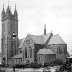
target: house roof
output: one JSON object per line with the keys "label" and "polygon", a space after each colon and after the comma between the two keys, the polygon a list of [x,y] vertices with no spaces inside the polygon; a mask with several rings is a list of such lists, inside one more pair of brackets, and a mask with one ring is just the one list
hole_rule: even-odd
{"label": "house roof", "polygon": [[20,39],[19,43],[19,47],[17,48],[22,48],[22,45],[25,39],[25,38],[21,39]]}
{"label": "house roof", "polygon": [[34,43],[39,44],[43,44],[47,41],[50,36],[51,33],[49,33],[49,34],[36,36],[37,35],[30,35],[29,33],[29,35],[32,39],[34,42]]}
{"label": "house roof", "polygon": [[53,44],[66,44],[58,34],[57,35],[53,35],[48,43],[48,45]]}
{"label": "house roof", "polygon": [[19,58],[22,58],[22,53],[19,54],[12,57],[13,58],[17,58],[15,59]]}
{"label": "house roof", "polygon": [[43,48],[45,49],[40,49],[37,54],[56,54],[50,49],[49,49]]}

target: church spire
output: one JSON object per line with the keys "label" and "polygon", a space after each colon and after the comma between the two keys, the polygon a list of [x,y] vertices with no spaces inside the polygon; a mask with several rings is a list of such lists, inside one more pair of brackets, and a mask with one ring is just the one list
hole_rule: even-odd
{"label": "church spire", "polygon": [[18,14],[16,9],[16,5],[15,3],[15,8],[14,13],[15,19],[18,19]]}
{"label": "church spire", "polygon": [[3,5],[3,10],[4,8],[4,3]]}
{"label": "church spire", "polygon": [[9,0],[8,2],[8,6],[6,12],[7,17],[8,16],[11,15],[11,11],[9,5]]}
{"label": "church spire", "polygon": [[4,19],[5,15],[4,4],[3,5],[2,16],[2,21]]}
{"label": "church spire", "polygon": [[46,23],[44,26],[44,35],[46,35]]}
{"label": "church spire", "polygon": [[9,0],[8,3],[7,11],[9,11]]}

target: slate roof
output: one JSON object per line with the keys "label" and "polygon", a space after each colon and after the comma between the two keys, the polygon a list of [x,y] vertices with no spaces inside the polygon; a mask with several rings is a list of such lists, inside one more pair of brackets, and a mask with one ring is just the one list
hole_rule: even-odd
{"label": "slate roof", "polygon": [[40,49],[37,54],[56,54],[50,49],[49,49],[43,48],[45,49]]}
{"label": "slate roof", "polygon": [[50,36],[51,33],[49,33],[49,34],[36,36],[37,35],[33,35],[27,34],[30,36],[34,42],[34,43],[39,44],[45,44],[45,43]]}
{"label": "slate roof", "polygon": [[[45,44],[47,40],[48,40],[52,33],[49,33],[45,35],[37,35],[39,36],[28,34],[32,40],[33,40],[35,44]],[[58,34],[56,35],[52,35],[52,36],[49,41],[47,45],[54,44],[66,44]],[[22,45],[25,39],[24,38],[20,40],[20,43],[19,48],[22,48]]]}
{"label": "slate roof", "polygon": [[43,39],[44,39],[44,43],[48,40],[51,34],[52,33],[49,33],[45,35],[42,35]]}
{"label": "slate roof", "polygon": [[19,54],[12,57],[13,58],[22,58],[22,53]]}
{"label": "slate roof", "polygon": [[66,44],[61,37],[57,34],[58,35],[53,35],[48,43],[48,45],[53,44]]}
{"label": "slate roof", "polygon": [[34,43],[39,44],[44,44],[44,41],[42,36],[41,36],[29,35],[32,39],[34,42]]}
{"label": "slate roof", "polygon": [[22,48],[22,45],[25,39],[25,38],[21,39],[20,39],[19,43],[19,47],[17,48]]}

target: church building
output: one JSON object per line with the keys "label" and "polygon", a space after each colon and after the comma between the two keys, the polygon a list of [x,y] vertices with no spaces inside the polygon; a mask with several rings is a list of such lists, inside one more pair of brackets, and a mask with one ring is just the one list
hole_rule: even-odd
{"label": "church building", "polygon": [[52,32],[47,34],[46,33],[46,24],[44,27],[44,34],[42,35],[37,35],[39,36],[28,34],[27,34],[26,38],[24,38],[20,40],[18,38],[18,14],[16,8],[16,4],[15,7],[14,13],[11,12],[11,9],[9,5],[8,6],[6,12],[4,9],[4,5],[3,8],[1,16],[2,28],[1,48],[2,50],[1,49],[2,53],[2,64],[7,64],[7,65],[11,63],[14,64],[12,63],[17,64],[23,64],[30,63],[28,64],[35,63],[42,64],[50,62],[57,60],[60,60],[65,61],[67,56],[67,45],[63,40],[57,33],[57,35],[53,35],[53,33]]}
{"label": "church building", "polygon": [[24,41],[23,45],[22,54],[23,54],[22,57],[23,60],[22,60],[24,64],[27,63],[41,63],[42,64],[50,62],[57,60],[60,60],[65,61],[67,57],[67,45],[63,40],[57,33],[57,35],[53,35],[53,33],[52,32],[47,34],[46,33],[46,28],[45,26],[44,33],[43,35],[37,35],[39,36],[28,34]]}

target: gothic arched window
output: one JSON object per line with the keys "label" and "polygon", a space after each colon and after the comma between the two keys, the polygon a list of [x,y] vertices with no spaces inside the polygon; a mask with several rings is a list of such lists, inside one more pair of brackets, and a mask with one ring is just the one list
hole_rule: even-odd
{"label": "gothic arched window", "polygon": [[30,58],[32,58],[32,50],[31,46],[29,47],[30,53]]}
{"label": "gothic arched window", "polygon": [[27,58],[27,49],[25,47],[25,58]]}

